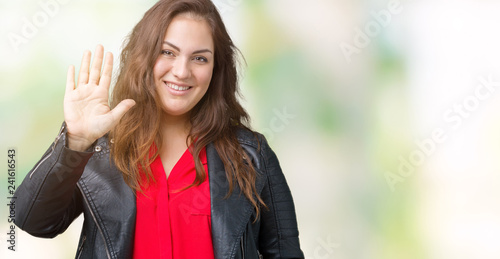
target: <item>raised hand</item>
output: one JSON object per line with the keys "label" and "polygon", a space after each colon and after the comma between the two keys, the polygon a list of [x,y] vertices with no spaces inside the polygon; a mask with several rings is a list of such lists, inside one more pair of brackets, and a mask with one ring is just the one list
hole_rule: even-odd
{"label": "raised hand", "polygon": [[112,111],[110,108],[108,102],[113,64],[113,55],[108,52],[104,61],[104,65],[101,76],[101,69],[103,61],[103,55],[104,51],[102,46],[98,45],[95,50],[94,59],[89,73],[91,54],[88,50],[84,52],[78,77],[78,83],[75,89],[75,76],[74,66],[70,66],[68,70],[66,88],[64,99],[64,116],[68,131],[68,147],[73,150],[82,151],[86,149],[96,140],[112,129],[120,119],[131,107],[135,105],[135,101],[131,99],[122,100]]}

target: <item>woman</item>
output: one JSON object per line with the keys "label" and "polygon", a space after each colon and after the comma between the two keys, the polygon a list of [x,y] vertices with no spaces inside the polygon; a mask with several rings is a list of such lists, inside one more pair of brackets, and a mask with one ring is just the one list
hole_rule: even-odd
{"label": "woman", "polygon": [[76,258],[304,258],[299,245],[296,218],[292,198],[276,156],[261,135],[247,128],[248,116],[237,100],[236,50],[215,7],[209,0],[160,1],[147,12],[131,33],[121,55],[120,72],[108,107],[108,94],[113,66],[111,53],[104,55],[102,45],[96,48],[92,65],[90,51],[84,54],[76,85],[72,65],[68,72],[64,108],[65,121],[54,142],[42,158],[29,173],[16,192],[16,225],[36,237],[53,237],[63,232],[80,213],[84,213],[84,222]]}

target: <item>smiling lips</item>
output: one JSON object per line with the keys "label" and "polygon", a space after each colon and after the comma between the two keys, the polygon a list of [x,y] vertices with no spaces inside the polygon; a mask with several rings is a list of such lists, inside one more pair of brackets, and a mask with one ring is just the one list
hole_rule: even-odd
{"label": "smiling lips", "polygon": [[166,86],[172,89],[179,91],[185,91],[190,89],[193,87],[187,86],[180,86],[172,83],[166,82]]}

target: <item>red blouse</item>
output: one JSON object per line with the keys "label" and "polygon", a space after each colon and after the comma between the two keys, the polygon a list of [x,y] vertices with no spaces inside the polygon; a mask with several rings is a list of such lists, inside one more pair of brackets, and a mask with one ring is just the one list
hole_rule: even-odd
{"label": "red blouse", "polygon": [[[137,192],[136,204],[137,210],[133,259],[140,259],[161,258],[176,259],[187,258],[210,259],[214,258],[211,234],[211,225],[210,196],[208,175],[202,184],[182,191],[182,188],[186,187],[194,181],[196,174],[193,156],[187,149],[173,168],[167,180],[167,178],[159,155],[150,166],[157,183],[151,185],[143,193]],[[200,152],[200,158],[207,173],[207,167],[206,148]]]}

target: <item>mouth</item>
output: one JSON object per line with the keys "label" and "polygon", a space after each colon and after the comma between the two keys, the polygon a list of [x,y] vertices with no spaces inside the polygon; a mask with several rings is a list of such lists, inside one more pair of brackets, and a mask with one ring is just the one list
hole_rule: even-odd
{"label": "mouth", "polygon": [[169,82],[164,82],[167,87],[174,90],[179,91],[186,91],[192,88],[191,86],[182,86]]}

